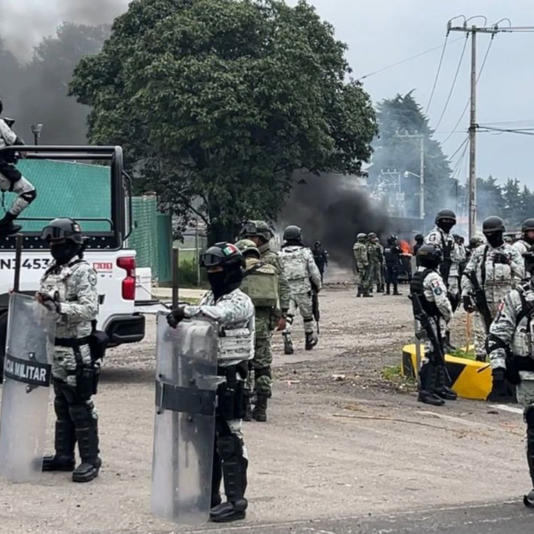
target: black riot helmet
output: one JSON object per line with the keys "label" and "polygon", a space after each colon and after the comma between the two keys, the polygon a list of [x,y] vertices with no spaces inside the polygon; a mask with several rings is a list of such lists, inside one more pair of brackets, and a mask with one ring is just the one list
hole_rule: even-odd
{"label": "black riot helmet", "polygon": [[444,209],[445,210],[440,210],[436,216],[435,221],[436,225],[443,230],[448,233],[452,227],[456,224],[456,215],[452,210]]}
{"label": "black riot helmet", "polygon": [[486,218],[483,222],[482,229],[483,233],[487,240],[489,244],[493,247],[497,247],[501,246],[504,242],[503,238],[503,234],[505,230],[504,222],[500,217],[496,216],[491,216]]}
{"label": "black riot helmet", "polygon": [[83,257],[84,243],[84,238],[79,225],[74,219],[68,218],[56,218],[49,223],[41,232],[41,238],[49,244],[51,249],[51,253],[57,264],[62,265],[68,262],[76,256]]}
{"label": "black riot helmet", "polygon": [[396,245],[398,242],[398,236],[394,234],[393,234],[388,237],[387,242],[390,246]]}
{"label": "black riot helmet", "polygon": [[437,246],[433,244],[424,244],[418,249],[416,257],[417,264],[424,267],[434,269],[438,267],[442,260],[442,254],[441,249]]}
{"label": "black riot helmet", "polygon": [[286,227],[284,231],[283,236],[284,241],[288,242],[292,242],[301,243],[302,241],[302,232],[301,228],[295,225],[291,225]]}
{"label": "black riot helmet", "polygon": [[201,265],[208,270],[208,279],[216,300],[223,295],[229,293],[240,286],[243,276],[242,267],[244,267],[244,259],[238,248],[234,244],[223,242],[219,242],[207,249],[201,257]]}
{"label": "black riot helmet", "polygon": [[414,237],[415,242],[419,244],[422,244],[424,240],[424,236],[423,235],[419,233],[420,234],[416,234]]}

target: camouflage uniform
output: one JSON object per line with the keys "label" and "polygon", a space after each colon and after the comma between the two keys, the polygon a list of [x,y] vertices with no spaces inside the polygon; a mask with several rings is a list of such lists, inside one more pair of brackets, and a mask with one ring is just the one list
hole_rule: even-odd
{"label": "camouflage uniform", "polygon": [[[523,279],[525,274],[523,260],[518,251],[505,242],[500,246],[495,248],[488,244],[480,246],[473,251],[464,271],[462,279],[462,298],[472,296],[474,290],[471,280],[467,277],[471,273],[476,273],[477,281],[484,292],[492,320],[495,317],[499,303],[511,289]],[[486,335],[486,328],[483,315],[477,311],[475,315],[474,328],[474,337],[477,359],[483,361],[486,357],[485,345]],[[506,257],[508,263],[499,263],[494,260],[500,255]]]}
{"label": "camouflage uniform", "polygon": [[[212,506],[216,506],[220,501],[219,488],[224,471],[225,491],[228,501],[237,502],[242,509],[246,508],[247,502],[244,496],[246,485],[246,473],[248,462],[248,457],[243,438],[241,413],[238,418],[226,419],[222,414],[216,411],[216,430],[212,479]],[[221,328],[226,330],[235,329],[248,329],[251,337],[251,348],[254,331],[254,309],[251,299],[239,289],[235,289],[223,295],[216,302],[213,292],[209,291],[201,300],[198,306],[184,306],[184,316],[189,318],[203,316],[216,321]],[[236,368],[242,362],[252,358],[252,349],[249,353],[236,355],[235,359],[221,358],[224,348],[224,336],[220,336],[219,341],[219,374],[226,377],[227,381],[219,387],[218,394],[229,384],[235,381],[242,383],[243,380]]]}
{"label": "camouflage uniform", "polygon": [[272,357],[272,349],[271,345],[272,333],[276,327],[281,315],[286,316],[288,312],[290,300],[290,287],[283,270],[281,260],[278,254],[270,249],[268,242],[258,247],[261,255],[260,261],[275,267],[278,275],[279,287],[280,309],[256,309],[255,355],[251,365],[254,371],[255,389],[256,393],[260,393],[271,397],[272,393],[272,375],[271,371]]}
{"label": "camouflage uniform", "polygon": [[368,249],[364,239],[360,239],[353,245],[353,253],[355,261],[356,281],[356,286],[358,289],[358,297],[363,292],[364,295],[369,295],[370,285],[370,276],[369,278],[370,271]]}
{"label": "camouflage uniform", "polygon": [[[459,277],[459,267],[463,258],[461,250],[455,242],[453,236],[437,226],[424,238],[424,243],[437,245],[441,249],[444,256],[449,256],[451,261],[448,277],[444,282],[448,289],[448,293],[453,301],[453,309],[455,309],[459,301],[460,292]],[[440,272],[443,274],[442,266],[440,266]]]}
{"label": "camouflage uniform", "polygon": [[367,244],[369,265],[369,280],[371,289],[375,283],[377,287],[377,291],[383,291],[384,280],[383,277],[384,250],[381,244],[376,240],[372,240]]}
{"label": "camouflage uniform", "polygon": [[97,277],[95,272],[84,260],[76,260],[64,265],[53,264],[45,273],[40,282],[40,294],[48,297],[55,303],[57,319],[56,330],[56,344],[52,364],[52,372],[55,397],[54,406],[57,418],[56,424],[55,441],[56,456],[44,458],[43,470],[56,470],[58,464],[64,464],[67,470],[72,470],[74,461],[74,448],[77,440],[82,464],[73,474],[73,479],[79,482],[91,480],[98,472],[101,462],[98,456],[98,440],[97,417],[91,397],[94,391],[99,366],[92,363],[88,337],[92,331],[92,321],[96,319],[98,311]]}
{"label": "camouflage uniform", "polygon": [[288,280],[291,292],[290,305],[287,318],[287,323],[284,334],[290,336],[292,324],[298,308],[304,322],[304,330],[307,335],[314,335],[312,300],[312,282],[317,289],[321,289],[321,282],[320,273],[314,261],[312,252],[309,248],[299,245],[286,245],[281,249],[280,256],[284,273]]}
{"label": "camouflage uniform", "polygon": [[[494,384],[495,389],[497,374],[501,371],[500,381],[503,381],[505,371],[510,380],[517,384],[516,391],[517,400],[524,410],[524,418],[527,425],[527,459],[533,486],[534,486],[534,349],[531,334],[534,330],[534,293],[531,281],[510,291],[504,298],[500,305],[496,316],[489,330],[487,346],[490,363],[493,370]],[[524,499],[529,501],[530,506],[534,501],[534,490]],[[507,360],[507,353],[514,356]]]}

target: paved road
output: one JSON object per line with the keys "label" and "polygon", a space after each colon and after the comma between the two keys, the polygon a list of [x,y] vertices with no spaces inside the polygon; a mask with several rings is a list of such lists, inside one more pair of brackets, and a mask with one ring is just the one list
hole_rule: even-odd
{"label": "paved road", "polygon": [[235,523],[230,526],[216,530],[210,526],[193,530],[177,531],[197,534],[215,532],[219,534],[356,534],[476,534],[531,534],[534,530],[534,512],[527,509],[519,502],[446,508],[362,518],[352,518],[249,525]]}

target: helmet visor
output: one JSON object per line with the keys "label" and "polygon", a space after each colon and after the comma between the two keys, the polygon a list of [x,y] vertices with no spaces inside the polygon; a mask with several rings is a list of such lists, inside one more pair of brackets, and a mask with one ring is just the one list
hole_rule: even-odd
{"label": "helmet visor", "polygon": [[242,231],[242,235],[256,235],[257,233],[257,228],[255,223],[250,221],[244,224]]}
{"label": "helmet visor", "polygon": [[46,226],[42,231],[41,235],[41,239],[47,241],[56,241],[65,239],[65,234],[64,229],[53,226]]}

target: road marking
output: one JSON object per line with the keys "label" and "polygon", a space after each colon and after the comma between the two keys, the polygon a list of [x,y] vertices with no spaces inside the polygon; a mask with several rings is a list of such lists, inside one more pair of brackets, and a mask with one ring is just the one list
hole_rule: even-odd
{"label": "road marking", "polygon": [[507,412],[518,414],[523,414],[523,409],[510,406],[502,404],[497,404],[495,405],[489,405],[489,407]]}

